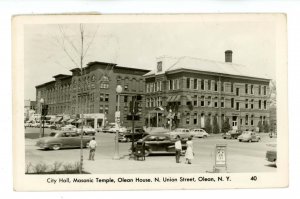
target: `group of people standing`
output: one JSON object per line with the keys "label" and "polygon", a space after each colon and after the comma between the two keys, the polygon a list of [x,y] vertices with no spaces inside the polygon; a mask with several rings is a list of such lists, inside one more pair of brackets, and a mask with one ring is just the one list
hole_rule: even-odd
{"label": "group of people standing", "polygon": [[[194,158],[193,146],[192,137],[189,137],[187,142],[186,143],[187,147],[185,155],[185,161],[186,159],[185,163],[188,164],[192,164],[192,161]],[[181,136],[177,136],[176,138],[175,147],[176,157],[175,155],[176,159],[176,163],[180,163],[180,158],[182,150],[182,145],[180,137]]]}

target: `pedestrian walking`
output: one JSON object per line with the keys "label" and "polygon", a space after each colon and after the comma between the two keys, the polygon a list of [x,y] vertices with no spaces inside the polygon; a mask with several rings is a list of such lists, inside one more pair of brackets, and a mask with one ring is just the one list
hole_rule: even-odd
{"label": "pedestrian walking", "polygon": [[89,147],[90,151],[89,156],[89,160],[94,160],[95,152],[97,146],[97,142],[95,141],[95,137],[93,137],[91,141],[89,143]]}
{"label": "pedestrian walking", "polygon": [[193,147],[192,137],[189,137],[187,142],[186,143],[187,147],[185,156],[186,160],[186,164],[189,164],[193,163],[191,162],[194,158]]}
{"label": "pedestrian walking", "polygon": [[180,157],[182,149],[182,147],[181,140],[179,135],[177,135],[175,145],[175,149],[176,155],[175,153],[176,157],[176,163],[180,163]]}

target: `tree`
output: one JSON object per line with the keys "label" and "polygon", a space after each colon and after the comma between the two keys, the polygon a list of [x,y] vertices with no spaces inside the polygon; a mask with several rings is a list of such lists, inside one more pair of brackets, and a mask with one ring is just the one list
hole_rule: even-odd
{"label": "tree", "polygon": [[[68,34],[65,29],[62,25],[58,25],[58,29],[59,33],[58,37],[54,38],[57,43],[61,48],[67,57],[75,67],[80,69],[81,77],[84,73],[84,67],[89,61],[85,58],[87,58],[88,52],[93,43],[97,33],[99,26],[96,27],[96,29],[92,35],[89,35],[86,29],[87,25],[81,23],[78,28],[79,34],[72,28],[72,33]],[[81,125],[81,137],[80,158],[79,173],[82,173],[83,163],[83,125]],[[114,64],[108,64],[107,68],[101,78],[99,82],[106,81],[106,79],[109,75],[112,70],[113,70]],[[82,91],[86,82],[82,80],[79,86],[81,87],[80,93],[84,92]],[[82,111],[79,111],[82,119],[84,112],[83,107],[81,107]]]}
{"label": "tree", "polygon": [[218,134],[219,132],[219,126],[217,120],[217,116],[214,116],[213,123],[213,132],[214,134]]}
{"label": "tree", "polygon": [[259,132],[263,132],[264,131],[264,127],[261,121],[259,121],[257,127],[259,128]]}
{"label": "tree", "polygon": [[269,132],[270,128],[269,124],[266,120],[263,126],[264,132],[267,133]]}
{"label": "tree", "polygon": [[231,128],[229,121],[229,118],[227,117],[226,116],[225,120],[222,125],[222,133],[224,133],[228,132]]}
{"label": "tree", "polygon": [[205,122],[205,129],[208,133],[212,133],[212,129],[210,117],[208,117]]}
{"label": "tree", "polygon": [[271,80],[270,83],[269,88],[270,88],[268,97],[270,102],[270,107],[276,107],[276,98],[277,94],[276,87],[276,82],[275,80]]}

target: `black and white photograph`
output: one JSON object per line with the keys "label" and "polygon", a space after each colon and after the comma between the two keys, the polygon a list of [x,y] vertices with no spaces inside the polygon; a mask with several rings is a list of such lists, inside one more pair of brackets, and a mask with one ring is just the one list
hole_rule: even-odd
{"label": "black and white photograph", "polygon": [[[19,108],[14,110],[14,176],[16,190],[120,190],[143,189],[193,189],[214,188],[287,187],[288,175],[288,153],[287,104],[285,92],[287,88],[287,60],[286,14],[175,14],[173,15],[56,15],[16,16],[13,20],[13,70],[17,73],[13,78],[14,105]],[[22,183],[21,177],[42,185],[35,187]],[[258,178],[263,175],[270,176],[262,180]],[[254,184],[259,179],[260,183]]]}

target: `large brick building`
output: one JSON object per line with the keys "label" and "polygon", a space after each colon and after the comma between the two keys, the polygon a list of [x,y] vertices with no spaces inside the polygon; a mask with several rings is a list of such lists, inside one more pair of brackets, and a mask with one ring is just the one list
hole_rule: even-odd
{"label": "large brick building", "polygon": [[[114,122],[115,112],[117,108],[117,98],[116,89],[117,85],[121,85],[123,89],[120,99],[121,123],[125,126],[130,126],[132,121],[128,121],[126,117],[129,112],[129,103],[132,99],[132,96],[141,95],[144,93],[145,81],[143,75],[150,71],[148,70],[118,66],[116,64],[100,62],[92,62],[82,69],[82,76],[79,68],[71,69],[72,75],[63,75],[61,74],[54,76],[55,80],[36,86],[36,98],[38,102],[42,97],[48,106],[48,115],[69,115],[73,117],[78,114],[84,113],[88,116],[100,115],[100,118],[105,118],[105,121],[110,122]],[[139,121],[136,121],[137,125],[141,126],[145,123],[142,117]],[[140,112],[142,109],[145,103],[140,103]],[[103,125],[103,120],[101,119],[97,125]],[[92,127],[97,123],[91,122]]]}
{"label": "large brick building", "polygon": [[146,111],[144,114],[145,120],[148,125],[150,120],[151,126],[166,126],[171,119],[172,126],[192,128],[205,128],[205,124],[208,120],[212,124],[215,117],[220,128],[226,117],[229,118],[230,125],[243,130],[255,130],[260,120],[263,123],[269,120],[269,104],[268,100],[269,84],[270,79],[261,74],[257,74],[252,68],[232,63],[232,51],[225,51],[225,62],[220,62],[188,57],[172,58],[174,57],[158,57],[156,69],[144,75],[146,83]]}

